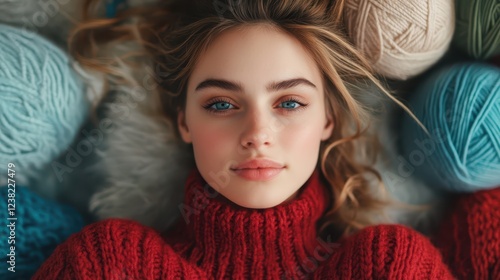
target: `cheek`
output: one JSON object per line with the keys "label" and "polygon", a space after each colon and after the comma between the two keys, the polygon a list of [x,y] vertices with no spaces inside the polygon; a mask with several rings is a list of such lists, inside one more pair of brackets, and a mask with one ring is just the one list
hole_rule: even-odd
{"label": "cheek", "polygon": [[[188,108],[188,125],[190,132],[191,138],[193,142],[193,148],[203,153],[209,153],[211,149],[209,148],[215,149],[219,146],[222,146],[227,141],[228,135],[228,129],[222,129],[220,125],[216,124],[219,122],[209,121],[207,120],[207,116],[202,112],[200,108],[197,108],[193,105]],[[191,101],[192,104],[197,104],[198,101]]]}
{"label": "cheek", "polygon": [[296,148],[302,148],[299,150],[311,150],[311,148],[318,146],[321,141],[321,136],[322,132],[321,128],[317,125],[307,125],[307,122],[303,122],[295,125],[291,125],[286,128],[282,133],[281,138],[286,144],[288,146]]}
{"label": "cheek", "polygon": [[298,156],[304,159],[308,157],[317,156],[321,140],[321,135],[322,129],[317,125],[308,125],[304,123],[299,123],[299,124],[287,126],[287,128],[280,136],[282,145],[286,151],[291,151]]}
{"label": "cheek", "polygon": [[191,127],[191,134],[193,138],[193,147],[196,153],[207,156],[213,155],[224,156],[224,151],[235,145],[231,142],[234,142],[234,136],[230,133],[231,129],[225,128],[223,129],[219,126],[210,125],[210,123],[206,122],[199,121]]}

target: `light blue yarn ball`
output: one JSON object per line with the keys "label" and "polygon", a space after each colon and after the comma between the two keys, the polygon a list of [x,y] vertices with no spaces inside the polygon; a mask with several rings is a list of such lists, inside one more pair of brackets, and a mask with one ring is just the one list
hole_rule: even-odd
{"label": "light blue yarn ball", "polygon": [[51,161],[67,148],[74,139],[78,130],[88,114],[89,103],[85,96],[85,87],[83,82],[73,70],[72,62],[64,52],[48,41],[37,34],[24,30],[0,24],[0,163],[13,162],[20,168],[26,168],[25,172],[32,167],[39,168]]}
{"label": "light blue yarn ball", "polygon": [[433,186],[440,187],[452,192],[471,192],[500,186],[500,70],[496,67],[484,64],[467,63],[454,65],[440,71],[429,78],[414,94],[410,102],[410,106],[429,132],[430,137],[408,115],[404,118],[401,131],[402,147],[407,169],[412,169],[420,176]]}
{"label": "light blue yarn ball", "polygon": [[[46,259],[50,256],[58,245],[62,243],[72,234],[81,230],[85,224],[81,214],[71,206],[55,202],[41,197],[26,187],[17,185],[14,193],[5,186],[0,186],[0,219],[3,224],[0,228],[0,235],[2,239],[0,246],[2,254],[0,258],[2,264],[0,272],[0,279],[29,279]],[[8,209],[13,207],[8,205],[8,194],[15,194],[15,207],[14,216],[10,216]],[[15,273],[11,272],[7,268],[11,266],[9,262],[11,257],[6,254],[13,255],[15,263]],[[16,220],[7,220],[7,218],[16,218]],[[8,227],[12,221],[14,227]],[[11,246],[15,246],[13,251],[11,253]]]}

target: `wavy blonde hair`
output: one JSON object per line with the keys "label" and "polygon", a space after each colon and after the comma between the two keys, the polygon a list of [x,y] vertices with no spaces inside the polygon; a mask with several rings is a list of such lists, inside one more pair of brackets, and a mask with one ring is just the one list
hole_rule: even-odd
{"label": "wavy blonde hair", "polygon": [[[84,20],[74,31],[69,41],[70,51],[82,65],[100,71],[116,78],[121,74],[116,70],[117,60],[102,55],[104,49],[112,49],[123,42],[135,42],[139,44],[139,51],[127,54],[119,60],[139,61],[145,57],[152,63],[158,85],[157,92],[162,105],[164,117],[172,123],[177,124],[177,112],[185,107],[187,81],[199,56],[219,34],[228,29],[252,23],[267,23],[295,37],[307,48],[319,67],[325,82],[326,111],[333,116],[335,130],[331,137],[321,144],[318,163],[323,179],[330,188],[331,202],[319,224],[320,232],[334,229],[337,236],[348,235],[364,227],[379,222],[373,219],[373,214],[381,213],[387,201],[373,194],[373,183],[384,189],[381,175],[372,167],[379,149],[376,137],[368,132],[372,112],[347,88],[361,82],[370,81],[395,102],[407,110],[402,104],[391,95],[375,77],[367,60],[350,44],[343,31],[342,18],[343,1],[312,0],[308,1],[286,0],[217,0],[165,1],[154,6],[130,9],[119,13],[117,17],[110,19],[94,18],[91,13],[100,0],[85,0]],[[175,130],[179,138],[179,131]]]}

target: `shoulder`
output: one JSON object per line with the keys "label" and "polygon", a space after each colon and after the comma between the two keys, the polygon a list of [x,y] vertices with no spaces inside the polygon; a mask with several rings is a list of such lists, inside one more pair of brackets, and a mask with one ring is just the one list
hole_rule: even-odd
{"label": "shoulder", "polygon": [[158,232],[151,228],[132,220],[117,218],[111,218],[87,225],[79,232],[72,235],[65,243],[68,247],[77,246],[81,249],[89,249],[97,247],[104,247],[105,251],[111,250],[119,252],[123,249],[124,244],[139,246],[149,239],[154,239],[160,237]]}
{"label": "shoulder", "polygon": [[84,227],[81,231],[70,236],[63,244],[59,245],[53,253],[40,268],[34,279],[47,279],[72,278],[76,276],[91,276],[95,279],[101,279],[119,276],[124,273],[133,278],[143,278],[143,273],[158,273],[157,268],[150,265],[160,261],[176,261],[180,259],[168,244],[164,242],[159,233],[153,229],[131,220],[114,218],[93,223]]}
{"label": "shoulder", "polygon": [[378,225],[368,227],[349,237],[340,240],[337,252],[332,254],[324,266],[323,277],[327,276],[345,279],[404,279],[408,278],[415,279],[453,279],[438,250],[433,246],[428,238],[411,228],[401,225]]}
{"label": "shoulder", "polygon": [[357,233],[343,240],[347,243],[369,245],[373,248],[380,247],[384,249],[397,249],[395,247],[401,247],[416,246],[422,249],[434,249],[430,241],[427,237],[415,230],[403,225],[391,224],[379,225],[367,227],[361,230]]}
{"label": "shoulder", "polygon": [[102,258],[114,258],[118,256],[127,256],[140,259],[139,255],[144,253],[144,249],[148,250],[152,253],[154,248],[168,247],[157,231],[150,227],[143,225],[138,222],[132,220],[117,218],[112,218],[93,223],[85,227],[70,240],[68,245],[74,247],[73,250],[83,249],[89,252],[97,250]]}
{"label": "shoulder", "polygon": [[103,238],[112,240],[122,238],[131,238],[140,237],[136,235],[139,233],[145,233],[149,235],[158,235],[158,232],[151,228],[132,220],[119,218],[110,218],[90,224],[83,228],[78,234],[88,236],[94,237],[99,239]]}

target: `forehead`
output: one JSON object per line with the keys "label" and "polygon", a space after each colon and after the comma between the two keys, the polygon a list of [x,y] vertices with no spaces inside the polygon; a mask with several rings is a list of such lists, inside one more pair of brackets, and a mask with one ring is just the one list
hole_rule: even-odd
{"label": "forehead", "polygon": [[295,77],[302,77],[312,81],[316,84],[321,84],[320,72],[316,63],[307,50],[298,39],[279,29],[265,24],[254,24],[246,26],[233,28],[223,32],[216,37],[198,59],[188,83],[188,91],[193,91],[196,83],[204,79],[213,78],[224,78],[238,81],[246,88],[267,85],[269,81],[283,80]]}

